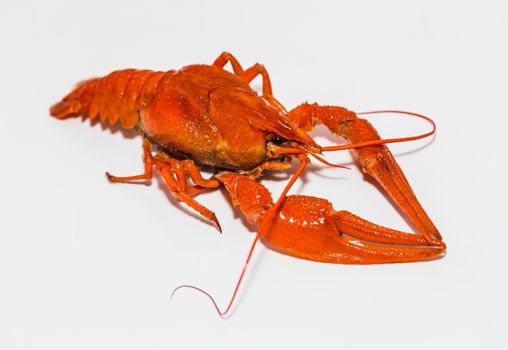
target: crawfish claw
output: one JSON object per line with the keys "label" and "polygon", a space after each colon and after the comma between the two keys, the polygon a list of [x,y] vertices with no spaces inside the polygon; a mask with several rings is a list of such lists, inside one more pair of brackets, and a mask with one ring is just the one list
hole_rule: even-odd
{"label": "crawfish claw", "polygon": [[[320,262],[350,264],[372,264],[410,262],[434,259],[444,254],[446,247],[443,242],[438,245],[431,245],[420,235],[405,233],[373,224],[346,211],[337,211],[333,210],[331,203],[324,199],[308,196],[294,195],[286,198],[278,214],[274,217],[272,222],[261,236],[266,243],[277,251],[296,257]],[[269,217],[268,213],[260,218]]]}
{"label": "crawfish claw", "polygon": [[247,176],[230,173],[215,175],[219,181],[223,183],[231,195],[233,204],[239,206],[250,222],[258,225],[260,235],[265,244],[282,253],[296,257],[320,262],[350,264],[377,264],[422,261],[438,258],[445,253],[446,247],[442,241],[430,243],[421,235],[402,232],[377,225],[346,211],[335,211],[329,201],[311,196],[295,195],[286,197],[280,207],[273,205],[271,195],[265,187]]}

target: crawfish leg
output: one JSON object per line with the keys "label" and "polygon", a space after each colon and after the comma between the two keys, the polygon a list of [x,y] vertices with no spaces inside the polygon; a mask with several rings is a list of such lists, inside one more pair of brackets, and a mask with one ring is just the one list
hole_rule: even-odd
{"label": "crawfish leg", "polygon": [[256,63],[245,71],[239,78],[247,82],[251,82],[257,75],[262,74],[262,91],[264,96],[273,96],[270,78],[268,73],[266,69],[262,64]]}
{"label": "crawfish leg", "polygon": [[[354,149],[353,153],[357,156],[363,172],[371,176],[388,194],[418,231],[422,234],[429,244],[440,244],[441,236],[421,205],[418,201],[405,176],[386,145],[376,145]],[[355,144],[368,141],[381,140],[376,130],[367,120],[358,117],[352,112],[342,107],[313,105],[305,103],[292,110],[289,115],[295,123],[305,130],[311,130],[317,122],[324,124],[333,132],[340,136],[344,136],[351,144]]]}
{"label": "crawfish leg", "polygon": [[143,160],[145,168],[144,173],[139,175],[129,176],[120,177],[111,175],[109,172],[105,172],[108,178],[111,182],[129,182],[142,180],[145,181],[149,181],[153,176],[153,168],[154,162],[153,157],[151,153],[151,145],[149,141],[145,139],[143,143]]}
{"label": "crawfish leg", "polygon": [[[182,185],[181,177],[178,181],[173,175],[171,165],[166,162],[157,162],[157,170],[161,175],[169,189],[172,193],[190,207],[195,210],[204,217],[209,220],[214,222],[219,232],[223,232],[214,212],[205,207],[192,198],[190,197],[188,188]],[[177,172],[177,177],[179,176]]]}
{"label": "crawfish leg", "polygon": [[189,175],[192,180],[197,186],[205,188],[216,188],[220,186],[219,182],[214,179],[204,179],[201,174],[199,170],[193,161],[189,159],[181,161],[182,165],[185,170]]}
{"label": "crawfish leg", "polygon": [[248,83],[252,81],[256,77],[261,74],[262,76],[262,87],[263,95],[273,97],[271,83],[268,72],[265,67],[261,64],[257,63],[244,71],[242,67],[239,62],[232,54],[227,52],[223,52],[215,61],[212,65],[222,68],[229,62],[231,63],[234,73],[242,80]]}
{"label": "crawfish leg", "polygon": [[222,52],[220,56],[214,61],[213,66],[216,66],[222,68],[223,68],[229,61],[231,65],[235,74],[235,75],[239,76],[243,74],[244,72],[243,68],[239,62],[231,53],[227,52]]}
{"label": "crawfish leg", "polygon": [[[178,183],[180,187],[180,191],[184,192],[189,195],[193,195],[198,193],[202,191],[207,188],[216,188],[220,185],[218,181],[213,179],[204,179],[201,175],[199,170],[193,161],[189,159],[181,160],[170,158],[167,162],[170,166],[172,171],[174,171]],[[193,182],[194,182],[195,186],[189,186],[187,181],[186,174],[188,174]]]}
{"label": "crawfish leg", "polygon": [[[185,160],[181,161],[176,159],[167,157],[164,153],[159,153],[154,157],[151,153],[151,143],[146,139],[143,144],[145,170],[144,174],[122,177],[113,176],[106,172],[106,174],[111,182],[128,182],[142,180],[149,181],[153,176],[153,166],[155,165],[158,172],[160,173],[171,192],[186,204],[198,212],[207,219],[213,221],[217,228],[221,233],[221,227],[214,213],[189,196],[200,191],[202,187],[215,188],[220,186],[218,180],[207,180],[203,179],[194,163],[190,160]],[[186,174],[188,172],[191,178],[199,187],[189,187],[187,183]],[[176,178],[172,175],[174,171]]]}

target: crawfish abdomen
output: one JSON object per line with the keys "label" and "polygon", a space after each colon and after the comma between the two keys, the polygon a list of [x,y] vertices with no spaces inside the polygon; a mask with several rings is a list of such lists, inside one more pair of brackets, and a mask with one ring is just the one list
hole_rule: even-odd
{"label": "crawfish abdomen", "polygon": [[51,107],[50,113],[54,116],[61,119],[78,115],[88,116],[91,120],[99,117],[102,122],[108,120],[111,125],[119,121],[124,128],[131,128],[137,125],[139,121],[139,112],[143,107],[147,98],[156,88],[158,83],[165,72],[146,70],[126,69],[115,71],[106,76],[99,78],[93,78],[79,83],[71,93],[64,97],[62,101]]}

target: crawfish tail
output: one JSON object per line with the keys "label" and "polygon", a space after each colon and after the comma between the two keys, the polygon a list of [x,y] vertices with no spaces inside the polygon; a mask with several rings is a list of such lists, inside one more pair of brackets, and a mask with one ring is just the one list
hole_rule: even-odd
{"label": "crawfish tail", "polygon": [[72,116],[76,116],[82,114],[82,105],[89,104],[92,95],[93,95],[96,84],[97,86],[97,81],[101,78],[93,78],[88,80],[80,82],[76,86],[73,91],[66,96],[59,102],[50,107],[50,114],[55,117],[61,119],[67,118]]}
{"label": "crawfish tail", "polygon": [[92,120],[99,117],[102,122],[108,120],[111,126],[119,120],[124,128],[129,128],[133,127],[138,123],[139,117],[138,111],[143,107],[146,98],[156,87],[164,72],[160,72],[148,70],[125,69],[112,72],[108,75],[100,78],[93,78],[80,83],[66,96],[59,102],[54,105],[50,108],[50,114],[55,117],[61,119],[80,115],[88,117]]}

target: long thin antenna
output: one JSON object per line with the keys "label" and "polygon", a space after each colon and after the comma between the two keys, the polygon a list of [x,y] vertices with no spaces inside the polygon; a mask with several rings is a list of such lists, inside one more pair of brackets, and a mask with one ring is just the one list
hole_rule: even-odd
{"label": "long thin antenna", "polygon": [[170,296],[170,300],[172,299],[177,290],[184,288],[188,288],[196,290],[206,295],[210,299],[214,306],[218,314],[224,319],[227,314],[232,306],[235,299],[244,276],[248,265],[250,261],[253,254],[254,249],[260,237],[259,233],[257,233],[255,238],[252,244],[237,282],[233,294],[227,307],[224,311],[221,311],[217,304],[215,300],[209,293],[202,289],[198,287],[190,285],[181,285],[175,288]]}
{"label": "long thin antenna", "polygon": [[358,148],[383,144],[392,143],[412,141],[421,139],[425,138],[434,134],[436,130],[436,125],[434,121],[430,118],[426,116],[417,113],[395,110],[381,110],[377,111],[370,111],[366,112],[356,113],[358,115],[378,114],[387,113],[392,113],[408,115],[417,117],[425,120],[432,124],[432,130],[426,133],[414,136],[407,137],[376,140],[356,143],[336,146],[330,146],[320,148],[323,152],[332,151],[337,151]]}

